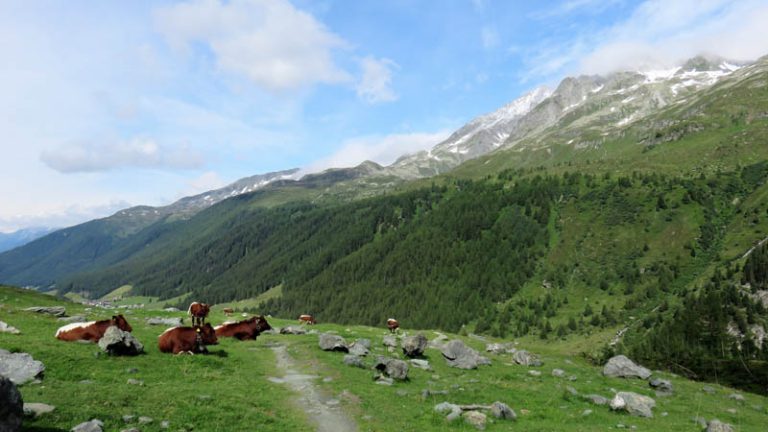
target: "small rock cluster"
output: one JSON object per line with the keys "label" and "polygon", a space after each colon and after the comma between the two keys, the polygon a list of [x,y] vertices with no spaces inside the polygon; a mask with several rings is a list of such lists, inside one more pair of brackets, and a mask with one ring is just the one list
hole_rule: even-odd
{"label": "small rock cluster", "polygon": [[480,430],[484,430],[487,422],[487,414],[484,412],[489,412],[492,416],[498,419],[515,420],[517,417],[516,413],[507,405],[501,402],[497,401],[490,405],[459,405],[446,402],[440,403],[434,407],[435,412],[446,415],[445,417],[446,421],[451,422],[461,418],[467,423]]}
{"label": "small rock cluster", "polygon": [[117,326],[110,326],[105,332],[103,337],[98,342],[99,347],[105,352],[110,355],[134,356],[143,353],[143,346],[137,339],[132,336],[130,332],[121,331]]}

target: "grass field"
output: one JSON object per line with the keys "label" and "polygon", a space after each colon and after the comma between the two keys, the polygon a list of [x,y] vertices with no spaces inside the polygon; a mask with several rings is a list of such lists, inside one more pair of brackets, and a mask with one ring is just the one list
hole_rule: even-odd
{"label": "grass field", "polygon": [[[656,374],[672,381],[676,391],[672,397],[655,397],[645,381],[606,378],[577,354],[584,347],[575,338],[551,344],[537,339],[519,339],[519,346],[541,355],[545,366],[534,368],[511,365],[509,355],[488,355],[494,364],[469,372],[447,367],[438,350],[426,350],[433,371],[410,368],[409,381],[387,386],[373,384],[374,370],[353,368],[342,364],[343,354],[319,350],[316,335],[263,335],[256,341],[223,340],[206,356],[174,356],[158,352],[155,339],[165,328],[146,325],[146,317],[184,315],[153,310],[132,310],[124,312],[134,329],[133,334],[145,344],[146,354],[136,357],[111,357],[99,355],[96,345],[61,342],[52,337],[61,324],[55,318],[21,311],[25,307],[63,304],[70,315],[85,313],[90,320],[109,317],[114,311],[95,309],[88,312],[83,305],[65,302],[30,291],[0,286],[0,319],[22,330],[22,335],[0,334],[0,346],[6,350],[28,352],[47,366],[42,383],[21,386],[25,402],[42,402],[56,406],[56,412],[25,422],[24,431],[66,431],[79,423],[94,418],[103,420],[107,431],[117,431],[137,425],[123,423],[122,415],[149,416],[154,422],[136,427],[143,431],[160,431],[160,422],[167,419],[173,431],[281,431],[314,430],[313,416],[305,412],[296,394],[283,384],[271,382],[269,377],[281,377],[284,372],[277,367],[273,346],[284,345],[300,372],[318,376],[313,382],[319,392],[340,404],[342,410],[355,421],[360,431],[412,431],[475,430],[462,422],[447,423],[432,408],[439,402],[488,404],[496,400],[505,402],[519,414],[516,421],[489,420],[487,431],[592,431],[617,429],[619,424],[647,431],[700,431],[692,419],[696,416],[732,423],[736,431],[764,431],[768,422],[768,398],[745,393],[746,402],[738,402],[727,397],[736,391],[715,384],[694,382],[665,373]],[[657,403],[652,419],[630,417],[567,394],[566,387],[571,385],[581,394],[595,393],[611,398],[613,390],[632,391],[654,397]],[[370,338],[374,349],[365,361],[370,365],[377,354],[386,354],[381,344],[386,329],[320,323],[314,330],[335,332],[349,340]],[[574,381],[550,375],[553,368],[563,369]],[[214,310],[209,320],[215,324],[227,319],[220,311]],[[448,391],[446,395],[422,397],[424,389]],[[486,342],[470,338],[461,338],[480,351]],[[291,320],[269,319],[274,328],[295,323]],[[707,384],[715,388],[715,395],[701,390]],[[141,386],[126,383],[130,378],[144,381]],[[539,378],[529,375],[530,368],[541,371]],[[432,340],[436,334],[427,330],[423,333]],[[581,414],[588,409],[594,411],[588,415]]]}

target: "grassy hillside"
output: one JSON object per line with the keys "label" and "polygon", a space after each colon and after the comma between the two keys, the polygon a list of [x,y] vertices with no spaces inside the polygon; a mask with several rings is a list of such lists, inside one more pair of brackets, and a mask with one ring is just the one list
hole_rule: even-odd
{"label": "grassy hillside", "polygon": [[[0,286],[0,301],[3,320],[21,329],[22,335],[0,334],[0,348],[28,352],[47,366],[41,385],[29,384],[20,387],[25,402],[43,402],[57,406],[53,413],[25,422],[25,430],[66,430],[79,423],[96,417],[104,421],[107,430],[119,430],[133,426],[123,422],[122,415],[149,416],[155,421],[139,428],[146,431],[160,430],[160,421],[170,421],[170,430],[256,430],[273,431],[306,430],[315,427],[300,401],[301,396],[278,382],[285,372],[277,364],[274,347],[284,346],[299,373],[313,374],[312,387],[329,407],[337,407],[357,424],[359,430],[394,431],[416,431],[475,430],[461,422],[448,423],[432,409],[436,404],[446,401],[459,404],[505,402],[519,414],[517,422],[489,420],[488,431],[587,431],[602,430],[619,424],[644,430],[685,431],[697,430],[693,417],[716,418],[734,425],[737,431],[759,430],[766,422],[768,399],[748,393],[742,403],[728,397],[735,391],[714,383],[698,383],[665,373],[655,374],[674,383],[674,396],[656,397],[644,381],[607,378],[577,354],[580,349],[567,342],[542,341],[537,338],[517,338],[518,346],[540,354],[545,366],[532,368],[510,364],[509,355],[488,355],[493,364],[469,372],[447,367],[438,350],[428,349],[425,356],[434,370],[409,369],[410,380],[389,386],[375,385],[372,380],[373,371],[342,365],[342,354],[322,351],[317,347],[317,335],[264,335],[254,342],[223,341],[206,356],[174,356],[157,352],[154,340],[165,329],[144,324],[146,317],[175,315],[155,310],[124,310],[136,336],[145,344],[147,354],[129,359],[94,355],[99,350],[93,345],[57,341],[52,337],[60,323],[54,318],[21,311],[24,307],[63,304],[70,314],[85,314],[90,318],[102,318],[114,312],[97,308],[89,312],[80,304],[67,303],[29,291]],[[656,398],[657,405],[652,419],[632,417],[595,405],[569,393],[569,386],[581,394],[595,393],[611,398],[612,390],[633,391]],[[373,343],[373,355],[386,353],[380,343],[387,331],[381,327],[347,326],[320,323],[315,330],[336,332],[349,340],[368,337]],[[481,351],[486,341],[448,334],[448,338],[459,338]],[[570,379],[551,376],[553,368],[562,368]],[[217,324],[227,318],[215,310],[209,320]],[[294,322],[270,318],[273,327]],[[421,392],[426,389],[445,392],[424,397]],[[128,379],[143,380],[143,386],[128,384]],[[715,389],[712,395],[701,390],[707,385]],[[438,335],[430,330],[424,332],[431,339]],[[541,371],[541,376],[530,375],[529,370]]]}

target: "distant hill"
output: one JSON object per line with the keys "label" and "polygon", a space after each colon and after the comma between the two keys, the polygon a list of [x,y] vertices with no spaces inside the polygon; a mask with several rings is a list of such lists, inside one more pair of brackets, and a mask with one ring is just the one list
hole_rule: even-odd
{"label": "distant hill", "polygon": [[32,227],[23,229],[10,233],[0,233],[0,253],[26,244],[36,239],[44,236],[56,230],[58,228],[42,227]]}

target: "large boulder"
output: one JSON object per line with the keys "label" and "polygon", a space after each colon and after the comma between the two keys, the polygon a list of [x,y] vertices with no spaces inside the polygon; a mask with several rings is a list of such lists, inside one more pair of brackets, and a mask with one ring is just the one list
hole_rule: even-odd
{"label": "large boulder", "polygon": [[409,366],[405,361],[389,358],[382,356],[378,356],[374,365],[374,368],[382,372],[387,376],[396,380],[406,380],[407,378]]}
{"label": "large boulder", "polygon": [[349,353],[358,356],[364,356],[368,355],[371,344],[370,345],[370,340],[366,339],[358,339],[349,346]]}
{"label": "large boulder", "polygon": [[361,368],[365,368],[365,365],[363,361],[359,356],[352,354],[346,354],[343,359],[343,363],[348,366],[351,366]]}
{"label": "large boulder", "polygon": [[45,369],[44,365],[40,361],[34,360],[30,354],[24,353],[11,353],[5,350],[0,349],[0,375],[9,379],[16,385],[21,385],[30,381],[42,374]]}
{"label": "large boulder", "polygon": [[383,337],[383,342],[382,340],[383,345],[389,348],[395,348],[397,345],[397,340],[395,336],[393,335],[387,335]]}
{"label": "large boulder", "polygon": [[102,350],[110,355],[117,355],[130,356],[137,355],[143,352],[143,346],[137,339],[132,336],[130,332],[121,331],[117,326],[110,326],[105,332],[103,337],[99,340],[98,345]]}
{"label": "large boulder", "polygon": [[307,333],[307,332],[303,327],[297,326],[287,326],[280,329],[280,334],[297,335],[302,335]]}
{"label": "large boulder", "polygon": [[532,366],[537,367],[543,364],[538,356],[525,350],[520,350],[515,352],[514,352],[512,360],[516,363],[520,365],[527,366]]}
{"label": "large boulder", "polygon": [[324,333],[319,335],[319,347],[326,351],[332,351],[349,352],[349,349],[344,339],[340,336],[331,334]]}
{"label": "large boulder", "polygon": [[668,380],[658,378],[654,378],[649,381],[650,387],[655,388],[657,396],[667,395],[671,395],[673,392],[673,387],[672,383]]}
{"label": "large boulder", "polygon": [[605,365],[603,371],[603,375],[610,377],[633,378],[648,379],[651,375],[651,371],[644,367],[638,365],[624,355],[619,355],[611,358]]}
{"label": "large boulder", "polygon": [[491,405],[490,410],[492,415],[497,418],[504,419],[515,420],[517,417],[515,412],[509,406],[502,402],[496,401]]}
{"label": "large boulder", "polygon": [[428,342],[427,338],[423,334],[419,334],[415,336],[410,336],[403,338],[401,345],[404,355],[411,357],[417,357],[422,356],[427,346]]}
{"label": "large boulder", "polygon": [[159,317],[147,318],[147,324],[152,325],[161,325],[171,327],[183,326],[183,319],[178,317],[171,317],[167,318]]}
{"label": "large boulder", "polygon": [[653,417],[652,410],[655,406],[655,401],[651,398],[647,396],[641,395],[631,392],[618,392],[610,402],[610,406],[612,410],[622,410],[628,412],[630,415],[644,417]]}
{"label": "large boulder", "polygon": [[707,423],[706,432],[733,432],[733,428],[732,425],[722,422],[717,419],[714,419]]}
{"label": "large boulder", "polygon": [[474,369],[478,367],[478,365],[489,365],[491,361],[482,356],[480,356],[478,352],[464,344],[461,340],[454,340],[444,345],[441,351],[449,366],[461,369]]}
{"label": "large boulder", "polygon": [[26,311],[44,314],[47,314],[59,317],[62,317],[66,315],[66,309],[62,306],[43,307],[35,306],[36,307],[31,307],[24,309]]}
{"label": "large boulder", "polygon": [[0,431],[5,432],[15,432],[21,430],[23,414],[23,402],[22,397],[15,384],[9,379],[4,377],[0,377]]}

